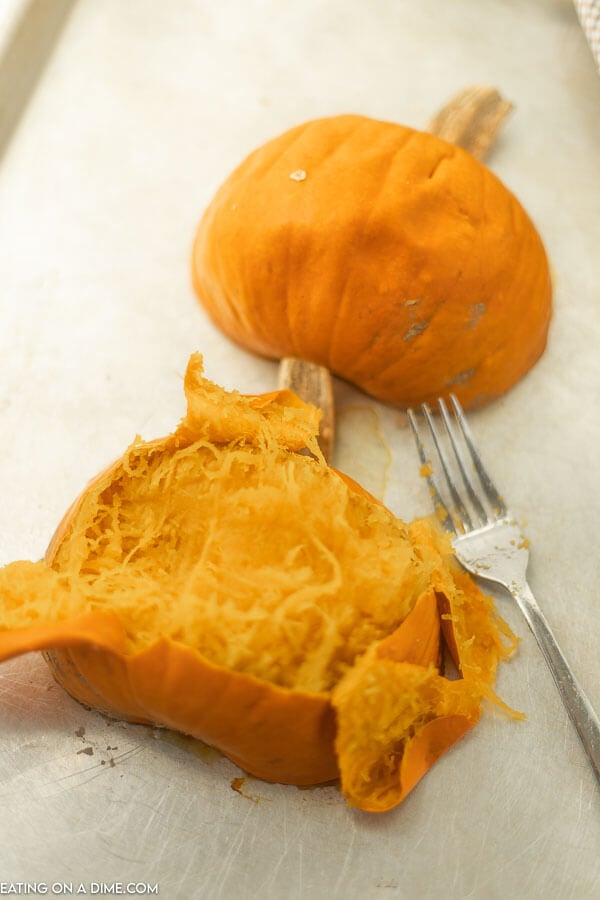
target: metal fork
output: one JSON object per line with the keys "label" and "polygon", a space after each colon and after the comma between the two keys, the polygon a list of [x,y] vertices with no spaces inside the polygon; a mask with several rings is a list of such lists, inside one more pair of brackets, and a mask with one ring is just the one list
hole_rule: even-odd
{"label": "metal fork", "polygon": [[485,469],[473,439],[468,423],[457,399],[451,395],[454,416],[450,415],[443,399],[437,400],[444,428],[436,424],[427,403],[421,407],[441,469],[445,486],[443,496],[438,487],[415,413],[409,409],[408,417],[416,442],[423,473],[427,480],[435,511],[444,529],[452,535],[452,542],[457,559],[472,574],[482,579],[502,585],[514,598],[533,633],[551,671],[565,706],[578,733],[600,784],[600,720],[576,679],[526,580],[526,572],[529,558],[528,543],[518,523],[508,509]]}

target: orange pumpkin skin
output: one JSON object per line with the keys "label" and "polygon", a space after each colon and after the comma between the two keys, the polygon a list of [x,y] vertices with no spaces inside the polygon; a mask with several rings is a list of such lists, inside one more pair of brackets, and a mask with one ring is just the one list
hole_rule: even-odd
{"label": "orange pumpkin skin", "polygon": [[[136,723],[169,727],[210,744],[246,771],[267,781],[310,786],[338,778],[339,770],[334,750],[335,716],[329,694],[287,690],[254,677],[213,664],[196,651],[166,637],[134,656],[125,653],[125,632],[117,615],[90,612],[74,622],[40,627],[37,635],[35,628],[0,636],[1,657],[40,649],[57,682],[78,701],[105,714]],[[118,461],[94,479],[68,509],[51,539],[44,559],[51,567],[80,507],[91,488],[109,484],[122,464]],[[262,408],[280,398],[293,407],[299,401],[287,391],[279,391],[250,398],[255,407]],[[149,453],[173,442],[170,438],[146,442],[141,452]],[[370,498],[369,494],[348,476],[339,475],[350,488]]]}
{"label": "orange pumpkin skin", "polygon": [[193,249],[192,267],[195,290],[207,313],[228,336],[250,351],[273,358],[293,356],[320,364],[384,402],[406,407],[454,392],[466,407],[480,405],[510,389],[534,364],[545,348],[551,315],[551,283],[547,257],[538,232],[515,196],[482,164],[461,149],[434,136],[395,124],[349,115],[312,121],[298,126],[258,148],[223,183],[201,219]]}
{"label": "orange pumpkin skin", "polygon": [[[24,627],[0,628],[0,661],[26,652],[42,651],[57,681],[79,702],[116,718],[175,729],[213,745],[244,770],[267,781],[305,785],[323,783],[340,776],[343,793],[351,803],[367,811],[382,812],[398,804],[442,754],[479,720],[481,697],[490,695],[498,661],[509,656],[512,648],[501,643],[502,630],[495,621],[489,600],[482,596],[475,584],[448,564],[445,546],[428,523],[416,521],[409,528],[417,554],[424,553],[431,564],[431,583],[399,626],[368,649],[330,690],[320,692],[285,687],[213,662],[193,646],[162,635],[154,636],[150,644],[132,651],[122,618],[108,607],[58,621],[44,621]],[[137,464],[159,451],[169,453],[195,445],[197,423],[205,417],[208,392],[195,390],[199,363],[191,361],[186,377],[189,413],[172,436],[132,446],[123,457],[94,479],[67,512],[51,540],[44,565],[16,563],[17,576],[24,578],[28,596],[44,590],[47,577],[69,572],[69,540],[80,515],[86,523],[85,503],[113,487],[124,473],[134,473]],[[297,418],[305,405],[287,391],[258,397],[232,399],[228,406],[218,402],[207,422],[207,441],[225,437],[226,446],[242,422],[248,440],[255,434],[256,412],[270,419],[274,432],[292,436],[287,446],[292,455],[306,445],[307,430],[315,438],[318,423]],[[371,674],[376,670],[391,678],[385,703],[394,705],[405,689],[408,698],[414,681],[422,683],[421,696],[434,699],[400,737],[379,734],[380,755],[372,753],[372,730],[378,729],[379,706],[369,688]],[[464,679],[459,683],[447,681],[438,673],[442,630]],[[347,476],[337,473],[351,493],[374,499]],[[383,786],[377,780],[381,759],[393,761]],[[42,576],[40,582],[27,581],[30,565]],[[364,714],[355,728],[355,710],[364,702]],[[0,610],[9,579],[0,586]],[[233,415],[240,404],[246,408],[244,418]],[[374,775],[365,786],[365,769]]]}
{"label": "orange pumpkin skin", "polygon": [[[76,700],[107,715],[136,723],[169,727],[212,745],[244,770],[267,781],[300,785],[321,784],[339,777],[339,765],[335,750],[336,718],[330,694],[284,689],[257,678],[215,665],[193,649],[165,637],[141,653],[127,655],[125,633],[118,616],[105,612],[88,613],[73,621],[0,635],[1,658],[40,649],[57,682]],[[425,619],[414,615],[382,644],[379,654],[426,665],[437,660],[439,652],[439,623],[429,604]],[[122,465],[118,461],[93,479],[69,508],[52,537],[44,560],[51,567],[88,492],[109,484]],[[282,391],[251,399],[259,407],[281,397],[294,405],[295,399]],[[337,473],[350,489],[378,503],[363,487],[344,473]],[[169,443],[169,438],[147,442],[140,451],[147,454]],[[463,733],[472,723],[463,717]],[[445,748],[455,741],[452,735]]]}
{"label": "orange pumpkin skin", "polygon": [[[323,783],[352,772],[362,761],[340,744],[337,732],[335,707],[330,694],[287,690],[262,680],[212,664],[194,650],[165,637],[139,653],[127,655],[125,632],[117,615],[93,611],[68,622],[40,625],[0,634],[0,659],[40,649],[57,682],[76,700],[108,716],[135,723],[169,727],[212,745],[244,770],[266,781],[302,785]],[[396,785],[385,799],[362,798],[360,808],[373,812],[385,811],[400,803],[438,758],[473,726],[480,715],[477,707],[471,707],[465,715],[441,716],[425,724],[408,743]],[[406,621],[377,647],[376,657],[426,666],[436,662],[439,655],[439,622],[432,594],[424,596]],[[70,515],[60,524],[57,534],[64,534]]]}
{"label": "orange pumpkin skin", "polygon": [[238,673],[212,664],[193,649],[165,638],[139,653],[128,655],[125,651],[125,632],[117,616],[103,612],[85,614],[71,622],[33,627],[0,635],[0,648],[2,659],[35,650],[45,650],[44,657],[57,682],[78,701],[107,715],[133,722],[170,727],[217,747],[233,761],[250,773],[269,781],[306,785],[332,780],[339,774],[334,751],[335,719],[329,696],[325,694],[289,691],[248,675]]}
{"label": "orange pumpkin skin", "polygon": [[[332,694],[285,689],[258,678],[213,664],[194,649],[165,637],[138,653],[127,653],[125,631],[119,617],[110,611],[88,612],[72,620],[0,632],[0,660],[39,649],[57,682],[77,701],[108,716],[140,724],[171,728],[212,745],[247,772],[266,781],[302,785],[320,784],[338,778],[347,768],[349,778],[361,761],[339,742],[336,709]],[[426,724],[408,744],[396,786],[384,799],[360,799],[360,808],[374,812],[386,811],[401,801],[439,757],[475,723],[479,716],[478,704],[470,704],[465,715],[439,717]],[[445,594],[424,596],[403,624],[377,647],[377,657],[425,666],[436,665],[440,655],[440,620],[437,609],[451,610]],[[51,540],[44,560],[51,567],[88,493],[109,485],[123,464],[118,461],[93,479],[64,515]],[[150,453],[170,442],[161,438],[142,445],[137,452]],[[373,500],[367,491],[342,472],[338,475],[351,489]],[[460,665],[460,651],[455,644],[456,660]]]}
{"label": "orange pumpkin skin", "polygon": [[169,639],[162,639],[146,650],[131,656],[112,648],[98,645],[96,636],[94,645],[86,642],[55,650],[46,653],[45,658],[57,681],[76,699],[111,716],[134,722],[165,726],[199,739],[217,748],[247,772],[268,781],[306,785],[329,781],[339,776],[334,750],[335,720],[329,696],[289,691],[248,675],[238,673],[212,664],[195,651]]}

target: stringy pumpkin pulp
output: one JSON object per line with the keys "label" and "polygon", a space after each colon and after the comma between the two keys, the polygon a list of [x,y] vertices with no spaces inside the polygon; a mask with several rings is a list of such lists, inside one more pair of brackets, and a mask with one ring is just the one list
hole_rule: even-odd
{"label": "stringy pumpkin pulp", "polygon": [[[50,546],[46,563],[16,562],[0,570],[0,658],[42,648],[57,678],[75,697],[112,715],[168,725],[214,744],[248,771],[270,780],[311,783],[340,776],[348,801],[364,809],[385,810],[397,804],[435,759],[479,718],[482,698],[491,697],[497,662],[511,651],[500,639],[509,632],[471,580],[455,568],[446,541],[428,520],[406,525],[353,483],[325,464],[316,444],[318,413],[287,392],[250,398],[220,390],[202,377],[201,357],[192,357],[185,380],[189,412],[173,435],[159,441],[134,443],[117,463],[93,481],[65,517]],[[444,629],[463,678],[452,682],[439,675],[440,635]]]}

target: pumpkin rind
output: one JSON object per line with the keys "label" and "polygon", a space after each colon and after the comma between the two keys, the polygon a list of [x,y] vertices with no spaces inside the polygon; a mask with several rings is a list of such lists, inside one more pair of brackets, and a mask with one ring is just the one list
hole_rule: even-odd
{"label": "pumpkin rind", "polygon": [[545,250],[535,226],[515,196],[486,167],[463,150],[434,136],[399,125],[351,115],[309,121],[258,147],[222,184],[203,216],[195,238],[192,263],[194,288],[209,316],[230,338],[253,352],[272,358],[297,357],[326,367],[382,401],[407,407],[454,392],[466,407],[482,404],[508,390],[530,369],[544,350],[551,314],[551,281]]}
{"label": "pumpkin rind", "polygon": [[196,738],[215,747],[249,773],[268,781],[306,785],[332,780],[339,772],[333,749],[335,729],[333,712],[328,696],[288,691],[255,678],[213,665],[192,649],[163,638],[144,651],[130,656],[86,644],[46,653],[46,659],[59,683],[78,700],[110,715],[136,722],[168,727]]}
{"label": "pumpkin rind", "polygon": [[[245,770],[266,780],[303,785],[326,782],[341,775],[342,790],[349,802],[365,810],[382,811],[397,805],[436,759],[478,720],[482,696],[490,695],[498,662],[512,650],[503,644],[490,600],[451,564],[447,542],[425,521],[411,523],[406,533],[417,559],[425,556],[428,585],[400,624],[358,656],[331,689],[321,691],[284,687],[266,679],[216,663],[191,646],[160,633],[139,649],[116,611],[109,606],[58,621],[41,620],[36,605],[27,608],[38,617],[32,625],[27,614],[21,628],[4,625],[19,589],[26,598],[46,590],[54,610],[54,589],[69,591],[78,587],[71,566],[71,534],[83,525],[86,535],[90,521],[86,512],[96,497],[112,492],[121,478],[135,475],[135,461],[194,447],[198,429],[216,439],[226,433],[236,448],[234,418],[241,409],[239,426],[249,441],[258,440],[256,413],[269,419],[268,434],[285,445],[286,422],[289,418],[291,454],[307,444],[316,448],[317,416],[287,392],[249,399],[230,395],[215,398],[216,410],[204,405],[212,389],[200,382],[201,361],[193,357],[186,376],[188,415],[174,434],[166,438],[133,445],[124,456],[91,482],[60,523],[48,549],[45,563],[13,563],[0,572],[0,660],[34,650],[41,650],[57,681],[77,700],[104,713],[129,721],[173,728],[213,745]],[[363,688],[375,672],[389,673],[389,686],[382,682],[388,709],[398,702],[396,688],[418,684],[426,703],[408,716],[409,730],[382,734],[380,745],[394,747],[383,783],[374,778],[366,787],[361,772],[374,734],[381,728],[379,703],[369,703],[356,725],[356,710],[368,694]],[[351,503],[354,494],[368,504],[370,529],[382,514],[394,518],[353,481],[320,463],[323,477],[344,483]],[[442,628],[451,637],[450,646],[464,676],[458,687],[438,674]],[[300,454],[303,466],[317,463]],[[393,544],[394,558],[401,545]],[[368,615],[374,613],[372,597]]]}

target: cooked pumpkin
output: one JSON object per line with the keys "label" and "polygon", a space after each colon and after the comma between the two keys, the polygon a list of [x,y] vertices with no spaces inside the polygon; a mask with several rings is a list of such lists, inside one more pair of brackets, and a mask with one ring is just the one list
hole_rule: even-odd
{"label": "cooked pumpkin", "polygon": [[[253,398],[226,392],[203,378],[201,357],[194,355],[186,371],[187,414],[172,436],[148,442],[137,440],[120,459],[88,486],[59,525],[44,562],[15,562],[0,570],[0,660],[31,650],[43,650],[56,679],[78,700],[113,716],[172,727],[214,745],[250,773],[269,780],[309,785],[341,776],[344,795],[357,807],[379,812],[397,804],[443,751],[479,719],[482,698],[492,696],[497,662],[510,654],[514,641],[489,601],[454,563],[446,540],[428,519],[406,525],[354,483],[325,464],[317,446],[318,412],[287,391]],[[439,669],[443,631],[463,678],[446,680]]]}
{"label": "cooked pumpkin", "polygon": [[551,284],[547,258],[539,233],[518,200],[487,167],[464,150],[433,135],[395,124],[346,114],[303,123],[259,147],[223,182],[201,219],[193,249],[193,280],[198,297],[211,318],[230,338],[251,351],[272,358],[296,357],[321,365],[382,401],[406,407],[455,392],[465,407],[480,405],[508,391],[533,365],[544,350],[551,314]]}

